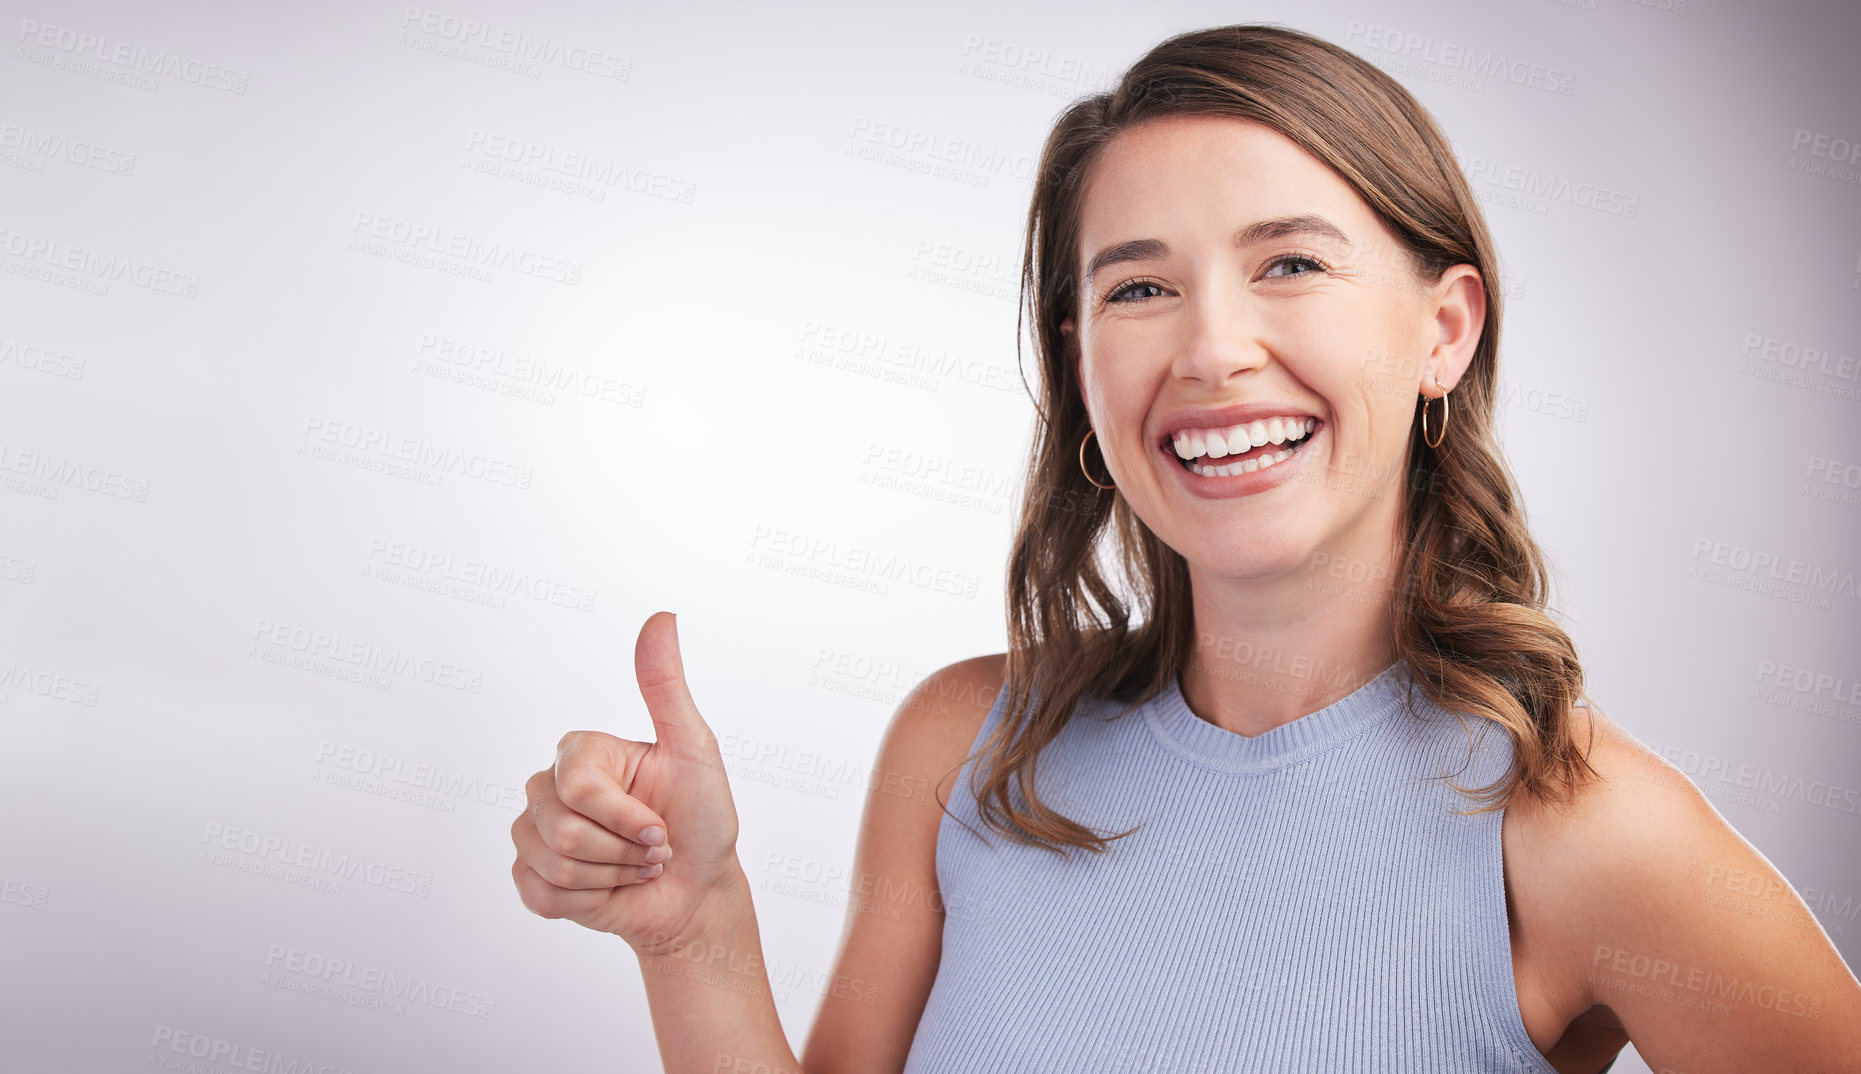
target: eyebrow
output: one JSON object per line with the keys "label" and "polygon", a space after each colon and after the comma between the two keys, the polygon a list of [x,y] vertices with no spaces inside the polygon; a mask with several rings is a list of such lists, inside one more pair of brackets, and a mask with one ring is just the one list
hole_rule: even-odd
{"label": "eyebrow", "polygon": [[[1258,221],[1239,229],[1233,237],[1233,245],[1242,247],[1295,235],[1313,236],[1346,245],[1351,241],[1343,231],[1323,217],[1315,214],[1303,214]],[[1161,239],[1143,238],[1117,243],[1100,250],[1087,264],[1084,278],[1087,288],[1099,270],[1116,263],[1145,260],[1158,260],[1169,256],[1170,248]]]}

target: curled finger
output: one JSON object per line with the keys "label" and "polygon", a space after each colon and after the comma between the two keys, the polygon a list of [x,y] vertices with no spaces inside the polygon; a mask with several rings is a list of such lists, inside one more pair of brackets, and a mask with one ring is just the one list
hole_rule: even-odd
{"label": "curled finger", "polygon": [[521,819],[513,829],[513,837],[520,858],[540,876],[556,887],[573,890],[609,890],[656,876],[662,869],[661,864],[642,861],[648,848],[635,847],[634,861],[619,864],[590,862],[565,855],[551,848],[527,817]]}
{"label": "curled finger", "polygon": [[665,860],[669,855],[669,848],[660,848],[650,856],[644,844],[624,838],[596,821],[570,807],[557,794],[552,770],[543,770],[532,777],[525,789],[531,803],[526,817],[533,822],[544,843],[557,853],[585,862],[640,865]]}

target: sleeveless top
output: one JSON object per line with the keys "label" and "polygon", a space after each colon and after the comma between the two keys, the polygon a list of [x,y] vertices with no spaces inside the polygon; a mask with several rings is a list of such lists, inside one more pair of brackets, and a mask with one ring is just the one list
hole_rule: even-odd
{"label": "sleeveless top", "polygon": [[[1317,1072],[1556,1074],[1528,1037],[1517,1003],[1502,870],[1501,812],[1454,815],[1475,805],[1433,775],[1477,789],[1503,773],[1511,759],[1511,740],[1497,724],[1474,716],[1463,722],[1428,701],[1400,661],[1329,707],[1250,738],[1197,718],[1182,697],[1180,679],[1138,706],[1088,697],[1040,757],[1035,783],[1043,800],[1062,814],[1105,834],[1143,826],[1099,854],[1073,849],[1065,861],[1050,850],[1013,843],[981,825],[965,763],[937,837],[936,871],[945,911],[940,965],[906,1062],[906,1074]],[[977,735],[978,749],[1001,718],[1008,692],[1002,690]]]}

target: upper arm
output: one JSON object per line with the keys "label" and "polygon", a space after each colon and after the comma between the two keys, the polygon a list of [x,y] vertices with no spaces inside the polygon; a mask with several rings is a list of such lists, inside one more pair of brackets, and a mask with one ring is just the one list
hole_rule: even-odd
{"label": "upper arm", "polygon": [[835,967],[835,981],[863,981],[864,989],[829,989],[814,1023],[801,1062],[808,1074],[843,1074],[902,1070],[940,962],[943,916],[935,868],[937,833],[957,772],[1004,682],[1004,654],[959,661],[928,676],[903,699],[885,734],[872,773],[856,849],[845,929]]}
{"label": "upper arm", "polygon": [[[1853,1072],[1861,1047],[1861,987],[1799,895],[1758,850],[1738,834],[1684,775],[1601,714],[1578,710],[1574,718],[1595,728],[1588,760],[1603,779],[1582,789],[1568,810],[1533,806],[1524,847],[1531,882],[1518,893],[1529,914],[1554,937],[1557,975],[1578,1012],[1594,1004],[1612,1009],[1648,1065],[1699,1074],[1766,1069]],[[1579,742],[1590,728],[1578,726]]]}

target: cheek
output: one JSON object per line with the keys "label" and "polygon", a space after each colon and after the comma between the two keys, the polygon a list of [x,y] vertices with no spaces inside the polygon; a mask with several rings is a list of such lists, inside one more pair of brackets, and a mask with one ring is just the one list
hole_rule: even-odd
{"label": "cheek", "polygon": [[1084,363],[1081,382],[1090,411],[1097,421],[1118,424],[1126,420],[1141,420],[1145,403],[1152,393],[1150,375],[1152,371],[1134,358],[1123,360],[1115,353],[1097,355],[1094,361]]}
{"label": "cheek", "polygon": [[1355,366],[1348,369],[1328,366],[1325,380],[1318,380],[1318,371],[1311,371],[1309,385],[1326,400],[1330,420],[1327,465],[1346,475],[1360,476],[1386,471],[1403,450],[1410,413],[1404,383],[1394,378],[1367,377]]}
{"label": "cheek", "polygon": [[1407,428],[1410,410],[1404,384],[1400,382],[1385,382],[1360,389],[1358,431],[1359,449],[1371,455],[1380,455],[1400,450]]}
{"label": "cheek", "polygon": [[1415,382],[1419,377],[1422,362],[1410,341],[1369,317],[1338,310],[1333,318],[1306,318],[1301,321],[1302,337],[1287,352],[1309,356],[1292,371],[1325,400],[1344,427],[1345,437],[1364,445],[1399,440],[1411,417],[1415,400]]}

